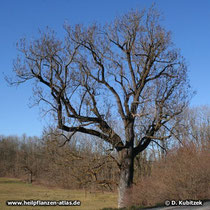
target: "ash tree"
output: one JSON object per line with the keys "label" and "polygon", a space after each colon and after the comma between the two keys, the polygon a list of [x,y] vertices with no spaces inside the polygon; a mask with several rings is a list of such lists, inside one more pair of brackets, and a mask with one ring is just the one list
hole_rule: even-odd
{"label": "ash tree", "polygon": [[[69,134],[69,140],[76,133],[88,134],[99,138],[110,145],[113,150],[117,152],[116,161],[119,167],[120,174],[119,181],[119,195],[118,206],[123,208],[127,190],[132,186],[134,171],[134,158],[149,146],[152,141],[159,142],[169,139],[177,122],[178,117],[188,104],[188,95],[189,87],[187,77],[187,68],[184,59],[171,41],[171,33],[160,25],[160,14],[152,7],[147,11],[131,11],[124,15],[116,18],[113,22],[104,25],[94,24],[88,26],[78,25],[71,26],[66,24],[64,27],[66,35],[64,39],[59,39],[54,31],[48,29],[40,33],[39,38],[29,42],[25,39],[21,39],[17,44],[19,55],[14,63],[15,81],[16,85],[32,79],[34,94],[38,105],[43,105],[55,118],[58,128]],[[121,125],[121,132],[116,132],[116,125]],[[166,132],[160,132],[163,128]]]}

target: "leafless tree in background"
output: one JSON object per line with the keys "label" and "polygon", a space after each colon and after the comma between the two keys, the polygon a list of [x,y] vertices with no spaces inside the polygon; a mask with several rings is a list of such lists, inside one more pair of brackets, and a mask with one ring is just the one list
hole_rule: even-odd
{"label": "leafless tree in background", "polygon": [[[152,7],[148,12],[132,11],[116,19],[112,22],[102,27],[96,24],[85,27],[79,24],[73,27],[65,25],[66,35],[65,41],[58,39],[53,31],[49,30],[42,32],[40,38],[29,43],[23,38],[18,44],[20,55],[14,64],[14,70],[16,74],[16,83],[21,83],[30,80],[34,81],[34,94],[39,105],[42,101],[48,107],[47,111],[53,115],[58,124],[58,128],[70,134],[70,138],[76,133],[88,134],[102,139],[110,145],[111,149],[117,151],[118,156],[116,160],[120,170],[118,207],[123,207],[127,189],[133,184],[134,158],[148,147],[152,141],[164,141],[171,137],[177,118],[187,105],[188,101],[188,93],[187,68],[184,60],[179,51],[174,46],[171,40],[171,34],[164,29],[159,23],[159,13]],[[116,123],[124,128],[118,133],[115,128]],[[162,137],[160,129],[167,129],[166,135]],[[133,141],[138,135],[138,141]]]}
{"label": "leafless tree in background", "polygon": [[210,149],[210,107],[206,105],[202,105],[204,106],[200,106],[186,109],[182,114],[181,116],[181,120],[179,124],[174,131],[180,140],[181,139],[184,144],[188,144],[193,142],[196,146],[198,148],[206,148]]}

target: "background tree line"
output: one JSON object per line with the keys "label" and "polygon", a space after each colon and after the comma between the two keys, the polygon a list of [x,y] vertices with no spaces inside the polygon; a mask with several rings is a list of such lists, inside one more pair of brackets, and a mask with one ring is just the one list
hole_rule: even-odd
{"label": "background tree line", "polygon": [[115,186],[117,178],[117,171],[113,170],[115,167],[112,159],[104,153],[100,153],[102,149],[99,144],[94,147],[90,139],[88,144],[83,145],[78,143],[80,137],[75,136],[68,144],[63,145],[65,138],[60,133],[55,130],[49,129],[47,133],[45,131],[41,139],[34,137],[26,137],[24,134],[22,137],[12,136],[4,137],[6,136],[1,136],[0,143],[0,168],[1,166],[0,176],[9,176],[21,178],[30,183],[34,182],[52,186],[57,186],[73,189],[77,188],[82,189],[101,189],[112,190]]}

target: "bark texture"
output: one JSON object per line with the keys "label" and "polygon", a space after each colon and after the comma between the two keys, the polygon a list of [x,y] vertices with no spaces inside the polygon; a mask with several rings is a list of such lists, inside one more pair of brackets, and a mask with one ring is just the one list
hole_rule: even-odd
{"label": "bark texture", "polygon": [[126,205],[125,200],[126,197],[130,195],[127,194],[127,190],[131,187],[133,182],[134,164],[134,159],[132,156],[132,152],[129,150],[131,149],[127,149],[122,152],[124,154],[120,154],[122,157],[120,171],[119,187],[118,192],[118,207],[121,208],[125,206]]}

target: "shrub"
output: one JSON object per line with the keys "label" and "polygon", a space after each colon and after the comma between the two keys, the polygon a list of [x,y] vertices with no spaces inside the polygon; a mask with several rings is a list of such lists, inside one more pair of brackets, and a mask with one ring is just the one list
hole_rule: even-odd
{"label": "shrub", "polygon": [[170,151],[166,158],[154,163],[151,173],[151,176],[139,179],[136,185],[135,184],[129,193],[130,195],[132,192],[132,199],[126,201],[129,205],[152,206],[162,203],[166,200],[178,200],[193,199],[195,200],[200,199],[202,200],[210,198],[210,155],[208,150],[198,149],[194,144],[190,144],[180,148],[176,148]]}

